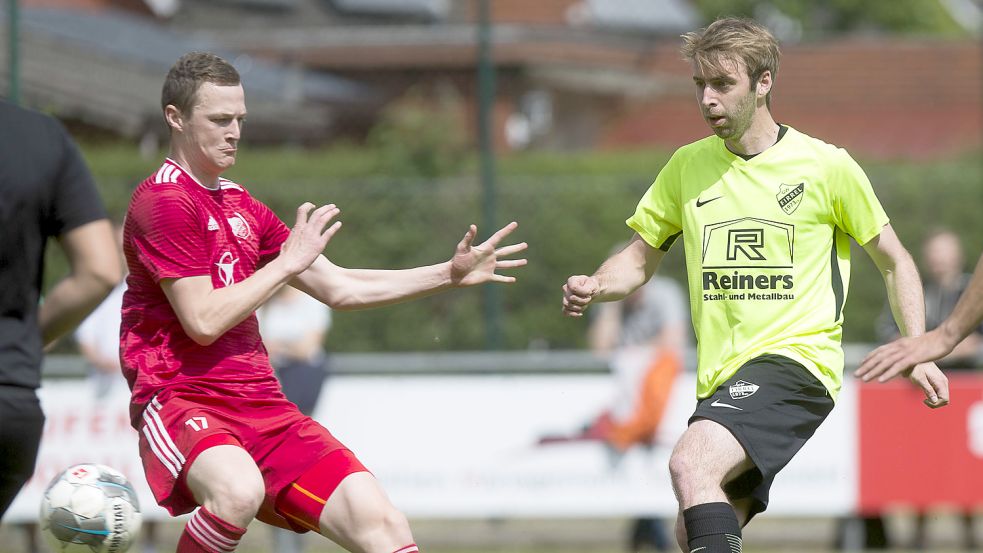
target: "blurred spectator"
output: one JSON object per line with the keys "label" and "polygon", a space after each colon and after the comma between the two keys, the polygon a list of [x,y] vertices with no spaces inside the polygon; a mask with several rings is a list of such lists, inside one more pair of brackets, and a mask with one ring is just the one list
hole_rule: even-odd
{"label": "blurred spectator", "polygon": [[[593,352],[607,357],[612,375],[615,380],[615,393],[610,405],[574,435],[548,435],[540,438],[540,444],[559,443],[573,441],[599,441],[609,446],[617,459],[633,447],[655,447],[658,430],[677,376],[681,369],[688,346],[688,310],[683,293],[675,280],[657,275],[622,301],[599,304],[593,313],[594,317],[588,330],[588,342]],[[673,546],[662,519],[641,516],[632,522],[628,543],[630,551],[640,551],[650,547],[658,551],[669,551]]]}
{"label": "blurred spectator", "polygon": [[648,283],[620,302],[612,302],[600,305],[588,331],[588,341],[593,352],[609,355],[609,364],[617,385],[615,397],[610,408],[600,415],[594,425],[609,443],[618,450],[624,451],[634,445],[651,445],[666,405],[671,387],[682,363],[687,343],[687,310],[684,298],[678,284],[670,278],[655,276]]}
{"label": "blurred spectator", "polygon": [[[931,330],[939,326],[953,310],[959,298],[970,283],[971,275],[964,270],[964,255],[959,236],[953,231],[946,229],[937,229],[923,240],[922,251],[924,288],[926,308],[926,330]],[[939,366],[948,369],[971,369],[977,367],[980,363],[983,350],[983,327],[979,327],[954,348],[952,352],[938,362]],[[883,343],[898,339],[900,335],[890,313],[890,307],[886,307],[878,322],[878,339]]]}
{"label": "blurred spectator", "polygon": [[[923,241],[921,250],[922,262],[922,273],[925,301],[926,331],[936,328],[946,319],[969,284],[971,277],[964,269],[964,254],[959,236],[951,230],[940,228],[930,233]],[[948,371],[973,369],[979,366],[983,349],[983,326],[970,334],[953,349],[951,353],[937,362],[940,367]],[[881,548],[890,546],[890,540],[882,517],[876,515],[863,518],[866,546]],[[899,339],[900,334],[887,304],[877,322],[877,335],[881,344]],[[916,514],[914,535],[911,545],[913,549],[925,549],[927,515],[923,510]],[[971,550],[976,548],[972,511],[962,512],[963,540],[964,546]]]}
{"label": "blurred spectator", "polygon": [[[616,380],[616,396],[610,407],[599,416],[587,431],[605,441],[620,453],[636,445],[652,446],[676,377],[682,366],[687,344],[687,309],[682,291],[677,283],[670,278],[655,276],[645,285],[623,300],[599,305],[588,332],[589,343],[592,351],[609,355],[612,374]],[[633,521],[629,541],[630,551],[640,551],[649,546],[659,551],[669,551],[672,545],[663,521],[654,517],[642,517]]]}
{"label": "blurred spectator", "polygon": [[[290,286],[283,286],[272,298],[257,311],[260,327],[260,332],[285,396],[296,405],[303,414],[310,416],[318,402],[328,370],[327,356],[322,346],[331,324],[331,312],[329,307],[310,296]],[[300,553],[303,549],[302,535],[273,527],[274,550],[278,553]]]}

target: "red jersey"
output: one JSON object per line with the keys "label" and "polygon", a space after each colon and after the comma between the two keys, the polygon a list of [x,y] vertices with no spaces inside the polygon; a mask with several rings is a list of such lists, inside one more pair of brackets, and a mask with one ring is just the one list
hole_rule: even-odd
{"label": "red jersey", "polygon": [[209,275],[215,288],[239,283],[277,255],[290,230],[270,209],[232,181],[220,179],[220,189],[212,190],[204,187],[172,160],[168,160],[135,190],[129,205],[124,226],[124,251],[129,271],[122,309],[121,342],[122,371],[132,391],[131,415],[136,426],[145,406],[160,389],[176,384],[193,385],[202,392],[220,396],[226,395],[267,397],[281,394],[260,336],[256,316],[252,314],[208,346],[200,346],[186,334],[160,285],[160,279]]}

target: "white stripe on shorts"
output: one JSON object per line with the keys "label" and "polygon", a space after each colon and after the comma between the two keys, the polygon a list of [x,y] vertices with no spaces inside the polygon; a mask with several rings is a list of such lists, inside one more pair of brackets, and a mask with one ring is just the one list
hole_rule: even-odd
{"label": "white stripe on shorts", "polygon": [[149,405],[142,415],[145,422],[144,430],[147,437],[155,451],[159,452],[158,456],[163,456],[180,472],[184,463],[178,457],[165,440],[161,436],[162,432],[166,436],[166,429],[159,422],[159,418],[155,421],[148,412],[150,409]]}
{"label": "white stripe on shorts", "polygon": [[158,401],[155,396],[147,407],[145,413],[149,412],[151,417],[155,420],[161,430],[161,434],[164,440],[174,454],[182,466],[187,461],[183,455],[173,442],[159,416],[159,411],[162,411],[162,406]]}
{"label": "white stripe on shorts", "polygon": [[158,447],[153,436],[152,436],[148,425],[146,423],[143,428],[143,433],[146,438],[151,449],[160,462],[167,468],[174,478],[177,479],[179,472],[170,460],[166,457],[163,454]]}

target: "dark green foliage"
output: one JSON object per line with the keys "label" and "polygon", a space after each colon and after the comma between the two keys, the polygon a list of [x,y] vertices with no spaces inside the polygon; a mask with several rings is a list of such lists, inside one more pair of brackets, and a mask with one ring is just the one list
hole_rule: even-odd
{"label": "dark green foliage", "polygon": [[[534,347],[571,348],[584,346],[585,321],[560,317],[560,288],[570,274],[590,274],[607,256],[613,246],[630,238],[631,232],[623,223],[668,157],[664,152],[534,155],[503,159],[499,168],[498,225],[517,219],[521,225],[509,242],[528,241],[528,266],[514,272],[519,282],[502,288],[505,347],[511,349]],[[245,151],[230,176],[268,204],[291,226],[297,205],[305,201],[339,204],[344,226],[325,252],[334,262],[348,267],[401,268],[447,261],[470,223],[481,224],[481,190],[476,176],[460,176],[431,179],[371,176],[379,167],[371,151],[346,148],[326,151],[268,150]],[[905,162],[863,164],[900,237],[918,261],[920,238],[938,224],[958,229],[964,239],[969,269],[983,248],[983,168],[975,155],[962,160],[925,164]],[[460,350],[483,349],[485,333],[480,289],[454,291],[403,305],[359,312],[338,313],[328,341],[332,351]],[[873,323],[886,298],[880,274],[860,248],[855,248],[851,287],[846,310],[845,341],[873,341]],[[160,160],[137,161],[132,151],[85,149],[111,211],[121,215],[133,185],[154,169]],[[664,261],[659,271],[685,282],[681,241]],[[56,254],[50,257],[49,282],[64,271],[64,262]],[[494,229],[479,227],[479,239],[485,239]]]}
{"label": "dark green foliage", "polygon": [[[977,154],[961,160],[944,163],[925,164],[903,163],[862,163],[898,235],[918,263],[922,262],[921,241],[929,232],[941,226],[959,232],[966,255],[966,270],[971,271],[983,249],[983,167]],[[883,283],[876,268],[860,247],[854,247],[851,289],[846,312],[845,341],[875,341],[873,322],[887,301]]]}

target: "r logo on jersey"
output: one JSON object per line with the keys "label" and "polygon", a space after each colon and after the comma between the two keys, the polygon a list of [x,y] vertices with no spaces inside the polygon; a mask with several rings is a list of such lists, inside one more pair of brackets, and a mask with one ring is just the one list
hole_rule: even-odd
{"label": "r logo on jersey", "polygon": [[787,215],[791,215],[800,205],[804,194],[804,183],[800,183],[792,185],[784,183],[780,185],[778,193],[776,196],[779,206]]}
{"label": "r logo on jersey", "polygon": [[703,269],[782,269],[793,268],[794,225],[786,223],[757,218],[747,217],[704,226],[703,247]]}
{"label": "r logo on jersey", "polygon": [[732,399],[738,400],[746,398],[754,394],[759,389],[758,385],[741,380],[732,385],[729,388],[729,393]]}

